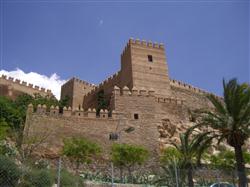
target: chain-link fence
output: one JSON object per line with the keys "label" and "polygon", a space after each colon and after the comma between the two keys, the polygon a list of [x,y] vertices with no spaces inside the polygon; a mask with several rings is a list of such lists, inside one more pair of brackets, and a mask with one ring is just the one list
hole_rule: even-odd
{"label": "chain-link fence", "polygon": [[[17,161],[4,156],[0,156],[0,187],[58,187],[56,186],[65,187],[79,187],[83,186],[92,187],[106,187],[110,186],[129,187],[159,186],[172,187],[186,187],[190,186],[190,181],[192,181],[194,187],[232,187],[238,185],[238,173],[232,170],[218,169],[198,168],[190,170],[184,170],[177,167],[171,167],[167,166],[154,168],[150,167],[140,166],[128,169],[114,166],[112,163],[93,164],[90,166],[82,166],[76,170],[70,162],[59,158],[52,161],[41,160],[29,162],[22,164]],[[250,171],[247,169],[247,175],[249,175]]]}

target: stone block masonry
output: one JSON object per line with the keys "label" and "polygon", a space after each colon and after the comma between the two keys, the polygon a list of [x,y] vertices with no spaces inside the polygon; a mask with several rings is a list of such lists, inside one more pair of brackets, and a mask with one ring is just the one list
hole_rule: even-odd
{"label": "stone block masonry", "polygon": [[[109,134],[116,131],[122,132],[123,128],[132,127],[136,130],[128,134],[123,132],[119,138],[119,142],[141,145],[149,149],[155,155],[159,153],[160,149],[166,144],[170,143],[170,139],[162,139],[166,137],[176,140],[180,133],[190,125],[188,109],[208,108],[212,106],[205,95],[211,94],[196,87],[169,78],[167,60],[164,45],[137,39],[130,39],[127,44],[121,55],[121,69],[98,85],[91,84],[74,77],[64,84],[61,89],[61,98],[69,96],[69,107],[64,107],[62,115],[59,111],[59,107],[53,105],[48,111],[44,105],[39,105],[35,113],[31,105],[28,110],[25,131],[31,131],[30,135],[38,133],[47,128],[51,134],[45,147],[52,151],[57,150],[57,153],[62,148],[63,138],[76,137],[85,137],[97,142],[103,146],[105,151],[108,152],[112,143],[109,139]],[[107,101],[108,106],[100,110],[100,114],[97,117],[96,112],[98,108],[98,93],[103,93],[102,99]]]}
{"label": "stone block masonry", "polygon": [[28,83],[24,81],[20,82],[22,81],[18,79],[13,80],[15,79],[12,77],[8,77],[5,75],[1,75],[0,78],[0,95],[3,95],[8,97],[14,99],[19,95],[26,93],[27,94],[34,96],[35,94],[39,94],[44,97],[47,96],[51,97],[53,95],[51,91],[52,90],[47,90],[44,88],[40,88],[39,86],[35,86],[32,84],[28,84]]}

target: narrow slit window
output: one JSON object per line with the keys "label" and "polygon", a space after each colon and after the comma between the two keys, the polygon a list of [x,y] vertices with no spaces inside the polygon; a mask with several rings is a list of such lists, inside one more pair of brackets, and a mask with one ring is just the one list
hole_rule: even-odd
{"label": "narrow slit window", "polygon": [[137,120],[139,119],[139,114],[135,113],[137,114],[134,114],[134,119]]}
{"label": "narrow slit window", "polygon": [[153,56],[152,55],[148,55],[148,60],[149,62],[153,62]]}

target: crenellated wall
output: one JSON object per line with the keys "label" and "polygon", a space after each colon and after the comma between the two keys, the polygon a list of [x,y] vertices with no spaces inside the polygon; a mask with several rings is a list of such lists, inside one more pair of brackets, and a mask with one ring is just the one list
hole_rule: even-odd
{"label": "crenellated wall", "polygon": [[18,79],[14,79],[13,77],[8,77],[5,75],[1,75],[0,78],[0,95],[8,96],[9,97],[13,99],[14,99],[19,95],[25,93],[33,96],[37,93],[41,95],[42,96],[53,96],[51,90],[46,89],[26,82]]}
{"label": "crenellated wall", "polygon": [[63,85],[61,87],[61,99],[65,98],[67,95],[69,98],[69,106],[70,106],[75,110],[81,107],[83,107],[83,102],[84,96],[92,90],[95,89],[95,85],[89,83],[85,81],[79,79],[75,77],[73,77]]}
{"label": "crenellated wall", "polygon": [[[187,107],[192,110],[193,109],[204,108],[208,108],[212,107],[211,103],[209,101],[206,96],[213,93],[210,93],[206,91],[188,84],[184,83],[180,81],[175,80],[171,80],[170,84],[171,86],[172,95],[174,95],[179,98],[181,98],[184,100]],[[220,97],[213,94],[215,96],[219,98],[221,98]]]}
{"label": "crenellated wall", "polygon": [[98,85],[92,90],[84,96],[83,108],[85,109],[92,108],[97,108],[97,95],[99,91],[104,90],[105,98],[109,101],[111,97],[113,89],[113,88],[115,85],[119,85],[121,84],[120,81],[121,73],[119,70],[118,72],[114,74],[108,78],[106,79]]}
{"label": "crenellated wall", "polygon": [[[138,119],[131,118],[127,118],[127,115],[121,112],[113,110],[110,117],[108,115],[109,111],[105,110],[100,110],[100,117],[96,116],[96,112],[95,109],[88,109],[86,112],[81,109],[77,111],[72,111],[71,107],[67,108],[65,107],[62,114],[59,113],[59,107],[52,106],[48,110],[45,105],[38,105],[35,113],[33,106],[29,105],[27,113],[27,118],[24,132],[31,137],[40,134],[49,134],[48,138],[43,146],[49,152],[53,152],[53,154],[59,154],[63,144],[63,139],[71,137],[85,137],[94,141],[102,145],[104,152],[108,153],[113,142],[109,140],[110,133],[119,133],[119,143],[125,142],[133,144],[142,145],[149,149],[154,155],[158,150],[158,141],[152,141],[152,139],[157,139],[159,136],[157,128],[157,123],[154,119],[154,115],[147,113]],[[128,134],[122,130],[132,126],[135,130]],[[118,96],[126,98],[125,94]]]}
{"label": "crenellated wall", "polygon": [[[138,40],[130,39],[121,55],[121,70],[114,74],[96,86],[76,78],[72,78],[62,86],[61,93],[61,98],[64,98],[67,94],[70,98],[69,108],[64,108],[62,113],[59,113],[59,106],[52,106],[48,110],[45,105],[38,105],[35,113],[31,105],[29,106],[25,130],[30,129],[33,134],[48,128],[52,135],[46,145],[48,149],[55,150],[60,149],[64,138],[82,136],[93,140],[99,143],[108,151],[111,143],[108,138],[110,133],[115,132],[121,132],[127,127],[135,127],[134,131],[128,134],[124,133],[119,138],[119,142],[123,142],[143,145],[155,153],[159,150],[161,142],[165,132],[177,129],[174,134],[178,137],[178,133],[187,128],[189,123],[189,109],[207,108],[211,106],[206,96],[208,92],[185,83],[175,80],[170,80],[168,73],[167,59],[164,45],[156,43]],[[109,101],[109,105],[108,110],[101,110],[99,116],[96,115],[97,103],[97,94],[103,90],[105,99]],[[164,142],[165,145],[170,142]]]}
{"label": "crenellated wall", "polygon": [[48,109],[46,105],[43,105],[39,104],[34,112],[33,106],[31,105],[29,105],[30,109],[30,112],[42,115],[57,117],[62,117],[66,118],[68,117],[79,118],[83,118],[102,119],[116,119],[117,117],[117,112],[110,111],[106,110],[101,110],[100,112],[100,116],[97,116],[96,113],[96,109],[94,108],[89,108],[88,110],[84,111],[83,108],[77,109],[73,111],[71,107],[64,107],[61,113],[59,111],[59,106],[53,106],[53,105],[49,108]]}
{"label": "crenellated wall", "polygon": [[121,89],[115,85],[111,101],[111,108],[116,110],[115,111],[119,113],[123,112],[127,119],[128,118],[133,119],[137,114],[142,121],[145,116],[152,118],[160,123],[162,119],[167,118],[178,120],[182,120],[184,121],[188,120],[187,111],[185,102],[182,98],[174,97],[160,97],[156,94],[154,90],[152,89],[147,90],[143,88],[142,89],[138,89],[135,87],[131,90],[126,86]]}
{"label": "crenellated wall", "polygon": [[170,79],[170,84],[172,87],[176,87],[184,89],[195,92],[195,93],[206,94],[212,94],[208,92],[199,88],[193,86],[189,84],[176,80],[172,79],[171,81]]}
{"label": "crenellated wall", "polygon": [[52,133],[51,134],[46,145],[46,149],[56,150],[61,148],[62,144],[64,138],[82,136],[93,140],[101,144],[108,151],[112,142],[109,141],[109,134],[113,132],[121,132],[128,127],[132,127],[136,130],[129,134],[122,132],[119,142],[131,143],[145,146],[154,154],[159,151],[159,137],[158,126],[162,125],[162,120],[166,118],[166,116],[170,119],[176,119],[179,121],[185,121],[186,119],[183,114],[185,111],[184,102],[182,99],[167,97],[158,97],[153,89],[146,90],[145,88],[140,89],[134,88],[130,90],[126,85],[121,90],[117,85],[112,88],[111,101],[112,111],[102,110],[100,112],[100,116],[96,116],[96,108],[90,108],[87,110],[80,109],[74,110],[70,107],[64,107],[62,113],[59,113],[59,106],[51,106],[48,110],[45,105],[38,105],[34,113],[33,105],[29,105],[27,114],[28,118],[25,125],[26,131],[29,130],[34,134],[45,129]]}

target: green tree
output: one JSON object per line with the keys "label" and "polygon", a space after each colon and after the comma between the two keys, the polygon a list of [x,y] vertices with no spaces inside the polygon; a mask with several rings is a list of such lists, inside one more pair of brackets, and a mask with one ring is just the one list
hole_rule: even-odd
{"label": "green tree", "polygon": [[163,150],[162,151],[160,158],[162,172],[159,173],[156,178],[155,183],[158,186],[166,186],[168,187],[177,186],[177,182],[179,187],[185,186],[185,181],[186,175],[181,164],[182,164],[181,157],[182,156],[178,150],[174,147],[168,147]]}
{"label": "green tree", "polygon": [[[221,169],[233,170],[235,168],[236,162],[235,155],[233,151],[229,150],[223,150],[216,154],[210,155],[207,158],[207,160],[209,160],[211,165],[216,168]],[[250,153],[243,151],[243,157],[245,161],[245,163],[250,164]]]}
{"label": "green tree", "polygon": [[209,136],[210,132],[203,133],[194,135],[192,135],[192,131],[195,129],[191,128],[184,133],[180,134],[179,139],[180,137],[180,144],[172,143],[172,145],[174,145],[176,149],[179,153],[179,158],[178,162],[179,162],[182,169],[186,170],[188,179],[188,185],[189,187],[193,187],[194,186],[193,179],[193,169],[194,165],[200,163],[200,160],[202,155],[210,146],[212,141],[212,137]]}
{"label": "green tree", "polygon": [[60,101],[59,101],[54,97],[48,97],[50,96],[44,97],[39,94],[35,94],[34,99],[33,97],[32,103],[35,109],[37,108],[38,104],[44,105],[42,104],[45,104],[47,106],[47,110],[49,110],[49,109],[52,105],[54,106],[58,106],[60,105]]}
{"label": "green tree", "polygon": [[72,138],[64,140],[64,144],[62,153],[72,161],[75,165],[76,171],[77,176],[78,174],[78,170],[80,165],[83,164],[88,164],[92,162],[93,158],[99,155],[101,151],[101,149],[98,144],[84,138]]}
{"label": "green tree", "polygon": [[122,144],[113,144],[111,152],[111,159],[115,166],[119,167],[120,168],[121,176],[121,181],[123,177],[123,168],[127,168],[129,175],[130,178],[132,178],[132,169],[137,165],[141,165],[149,158],[149,154],[148,150],[141,146],[136,145]]}
{"label": "green tree", "polygon": [[107,109],[108,107],[109,102],[108,101],[105,97],[105,95],[104,90],[100,90],[97,94],[97,109],[96,113],[99,117],[100,114],[100,110],[103,109]]}
{"label": "green tree", "polygon": [[233,79],[228,82],[224,80],[223,81],[224,96],[223,100],[213,95],[209,95],[208,98],[214,106],[214,110],[206,111],[200,111],[196,114],[200,117],[197,122],[199,126],[203,126],[210,127],[213,131],[214,137],[218,139],[218,143],[225,140],[227,144],[234,148],[235,155],[240,187],[247,187],[247,181],[245,169],[245,164],[243,154],[242,147],[250,136],[250,86],[247,84],[238,84],[237,79]]}
{"label": "green tree", "polygon": [[0,140],[4,139],[8,136],[10,136],[15,139],[16,145],[20,148],[23,142],[23,134],[24,126],[26,118],[26,113],[28,105],[28,104],[32,103],[35,109],[36,108],[38,104],[45,104],[49,110],[51,105],[57,106],[57,105],[61,108],[62,108],[67,105],[68,99],[68,97],[65,98],[59,101],[55,99],[57,98],[51,97],[42,97],[41,95],[37,94],[36,93],[34,97],[30,95],[26,94],[23,94],[18,96],[15,100],[12,100],[4,96],[0,96]]}
{"label": "green tree", "polygon": [[20,109],[19,111],[18,109],[13,101],[6,97],[2,96],[0,96],[0,123],[6,125],[6,122],[8,126],[13,129],[18,129],[24,121],[23,117],[22,116]]}
{"label": "green tree", "polygon": [[2,155],[0,155],[0,185],[3,186],[16,186],[19,178],[21,174],[21,173],[17,165],[11,160],[7,157]]}
{"label": "green tree", "polygon": [[8,136],[12,134],[11,132],[15,132],[20,130],[21,128],[22,130],[22,124],[24,124],[25,119],[23,116],[22,111],[19,110],[16,106],[14,102],[10,99],[6,97],[2,96],[0,96],[0,139],[4,139]]}
{"label": "green tree", "polygon": [[165,165],[165,164],[169,164],[168,163],[173,161],[174,160],[179,160],[181,159],[181,155],[179,151],[174,147],[168,147],[163,150],[160,158],[160,162]]}
{"label": "green tree", "polygon": [[67,108],[69,106],[69,102],[70,98],[67,94],[63,99],[62,97],[60,101],[59,99],[59,112],[62,113],[63,109],[66,105]]}

